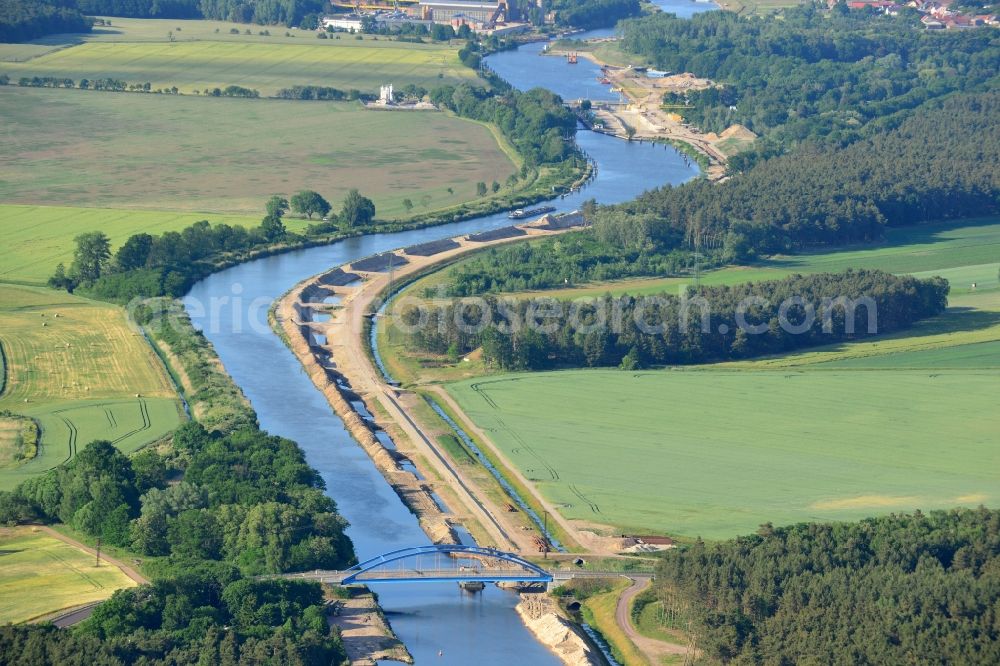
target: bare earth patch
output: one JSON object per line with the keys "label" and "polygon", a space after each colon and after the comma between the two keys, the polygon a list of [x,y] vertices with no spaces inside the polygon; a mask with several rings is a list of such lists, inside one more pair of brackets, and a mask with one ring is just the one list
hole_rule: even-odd
{"label": "bare earth patch", "polygon": [[896,506],[906,506],[918,503],[918,498],[912,496],[894,497],[879,495],[864,495],[855,497],[820,501],[812,503],[809,508],[824,510],[830,510],[868,508],[880,508]]}

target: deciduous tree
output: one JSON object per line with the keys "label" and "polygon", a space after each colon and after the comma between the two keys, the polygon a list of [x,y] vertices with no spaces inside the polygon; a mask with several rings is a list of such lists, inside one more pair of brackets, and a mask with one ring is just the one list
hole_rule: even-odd
{"label": "deciduous tree", "polygon": [[305,214],[310,220],[315,213],[324,218],[329,212],[331,207],[328,201],[315,191],[309,190],[303,190],[292,196],[290,200],[291,209],[300,214]]}
{"label": "deciduous tree", "polygon": [[94,231],[78,235],[75,239],[76,247],[74,254],[74,260],[70,271],[72,275],[83,281],[88,282],[96,280],[101,277],[103,271],[111,255],[110,248],[110,241],[104,233],[99,231]]}
{"label": "deciduous tree", "polygon": [[351,227],[364,226],[370,223],[375,217],[375,206],[371,199],[361,195],[357,189],[351,189],[345,199],[340,216],[346,226]]}

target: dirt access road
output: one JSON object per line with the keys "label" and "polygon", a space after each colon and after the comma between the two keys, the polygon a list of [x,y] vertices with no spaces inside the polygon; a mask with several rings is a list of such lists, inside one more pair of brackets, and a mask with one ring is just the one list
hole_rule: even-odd
{"label": "dirt access road", "polygon": [[622,592],[618,600],[616,608],[616,623],[622,628],[626,635],[652,664],[659,664],[664,656],[675,655],[685,655],[689,653],[688,647],[669,643],[651,638],[639,633],[632,623],[631,609],[635,598],[651,584],[651,577],[630,577],[632,584]]}

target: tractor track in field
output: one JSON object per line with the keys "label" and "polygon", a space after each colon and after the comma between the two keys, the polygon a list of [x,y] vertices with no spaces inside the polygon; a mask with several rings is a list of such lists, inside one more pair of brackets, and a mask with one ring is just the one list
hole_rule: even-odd
{"label": "tractor track in field", "polygon": [[68,454],[64,461],[59,464],[64,464],[70,461],[76,454],[77,446],[78,430],[71,420],[59,414],[59,418],[60,418],[69,430],[68,449]]}
{"label": "tractor track in field", "polygon": [[546,460],[539,454],[515,431],[508,426],[500,417],[496,417],[497,424],[514,439],[520,446],[537,460],[548,472],[552,480],[556,481],[560,481],[560,476],[557,470],[546,462]]}
{"label": "tractor track in field", "polygon": [[[518,451],[522,448],[538,461],[547,471],[553,481],[559,481],[560,477],[559,472],[553,467],[522,438],[521,435],[512,429],[498,415],[495,420],[502,430],[508,433],[520,446],[512,451]],[[486,390],[482,388],[482,383],[475,383],[470,386],[490,407],[497,411],[502,411],[499,406]]]}
{"label": "tractor track in field", "polygon": [[0,341],[0,397],[2,397],[7,388],[8,382],[8,369],[9,365],[3,343]]}
{"label": "tractor track in field", "polygon": [[[78,454],[78,448],[79,430],[70,418],[61,414],[74,408],[53,411],[65,425],[69,432],[67,457],[59,464],[65,464]],[[112,440],[112,444],[117,444],[131,436],[151,429],[152,425],[146,400],[139,399],[139,411],[142,424]],[[118,428],[118,423],[111,408],[102,404],[97,407],[103,407],[107,419],[112,428]],[[39,448],[42,442],[39,441]]]}
{"label": "tractor track in field", "polygon": [[598,514],[602,513],[599,506],[588,498],[573,484],[569,484],[568,487],[573,494],[586,504],[588,505],[592,512]]}
{"label": "tractor track in field", "polygon": [[475,383],[471,385],[472,390],[482,397],[486,401],[488,405],[494,409],[499,410],[499,407],[495,401],[489,396],[488,392],[481,388],[482,384],[480,383]]}
{"label": "tractor track in field", "polygon": [[151,428],[151,420],[148,413],[148,407],[146,401],[140,398],[139,403],[140,416],[142,420],[142,425],[120,436],[112,441],[112,443],[117,444],[127,438]]}

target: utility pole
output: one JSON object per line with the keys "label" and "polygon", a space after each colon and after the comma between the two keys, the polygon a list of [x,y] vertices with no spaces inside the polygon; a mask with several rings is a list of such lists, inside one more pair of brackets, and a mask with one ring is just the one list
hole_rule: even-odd
{"label": "utility pole", "polygon": [[393,264],[394,254],[390,252],[389,257],[389,276],[388,289],[386,295],[386,300],[392,297],[393,282],[394,276],[394,268]]}
{"label": "utility pole", "polygon": [[100,556],[101,542],[101,537],[97,537],[96,550],[95,567],[99,567]]}
{"label": "utility pole", "polygon": [[543,539],[544,543],[543,550],[543,559],[547,559],[547,555],[549,548],[549,541],[547,525],[548,514],[547,510],[543,510],[544,518]]}

